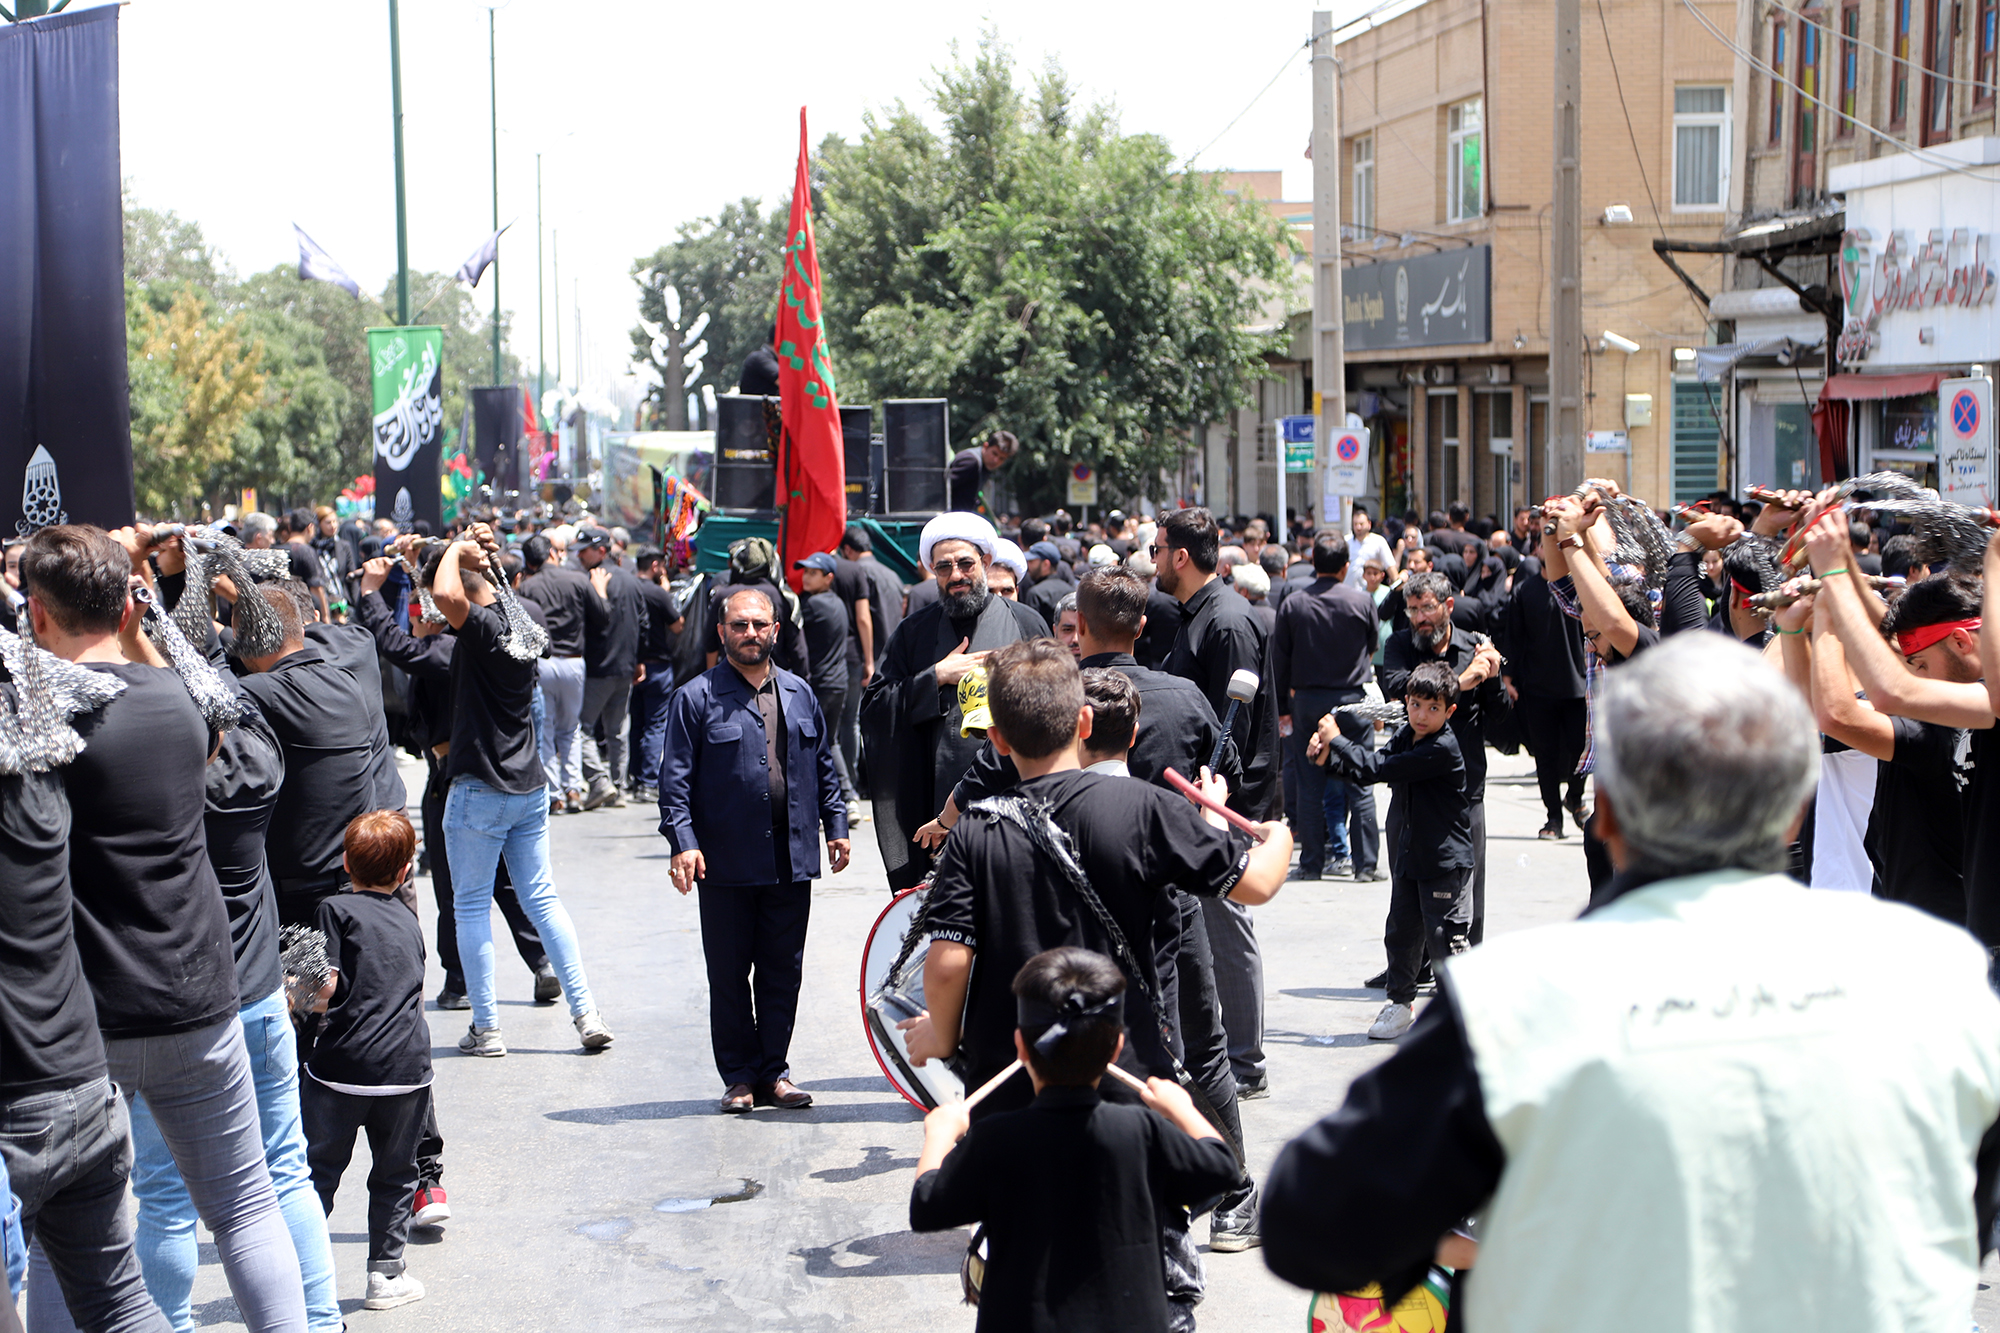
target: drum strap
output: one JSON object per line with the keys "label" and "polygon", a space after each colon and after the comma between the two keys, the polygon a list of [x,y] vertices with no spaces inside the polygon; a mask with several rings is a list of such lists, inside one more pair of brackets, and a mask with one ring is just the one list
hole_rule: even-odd
{"label": "drum strap", "polygon": [[1145,997],[1153,1011],[1175,1079],[1189,1095],[1197,1110],[1214,1126],[1227,1144],[1232,1139],[1206,1091],[1196,1082],[1172,1047],[1173,1027],[1165,1002],[1148,978],[1124,932],[1087,879],[1066,832],[1055,822],[1047,805],[1013,793],[987,797],[971,805],[966,812],[1003,820],[1021,829],[1032,843],[1057,869],[1061,877],[1086,905],[1111,943],[1115,959]]}

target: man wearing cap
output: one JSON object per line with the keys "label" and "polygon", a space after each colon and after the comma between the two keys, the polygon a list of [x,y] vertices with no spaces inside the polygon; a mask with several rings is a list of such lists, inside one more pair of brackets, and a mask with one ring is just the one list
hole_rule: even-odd
{"label": "man wearing cap", "polygon": [[877,836],[892,890],[916,885],[929,870],[931,854],[911,841],[913,835],[941,809],[957,780],[964,774],[982,740],[961,735],[962,721],[958,683],[993,650],[1022,639],[1049,635],[1049,624],[1029,606],[993,596],[986,581],[997,537],[990,523],[976,515],[949,511],[927,522],[919,541],[920,560],[933,573],[938,600],[908,615],[877,660],[877,672],[864,693],[860,716],[867,765],[875,800]]}
{"label": "man wearing cap", "polygon": [[[639,647],[646,634],[649,614],[645,594],[633,574],[608,560],[613,537],[602,527],[587,527],[578,534],[578,557],[587,573],[592,594],[585,602],[585,681],[579,725],[582,773],[587,785],[583,809],[624,806],[622,786],[627,776],[627,742],[632,686],[640,676]],[[601,753],[592,733],[601,721],[606,737]]]}
{"label": "man wearing cap", "polygon": [[[850,674],[850,630],[847,610],[833,588],[840,562],[829,554],[817,551],[793,564],[800,571],[804,628],[810,669],[808,680],[829,727],[836,726],[851,690],[858,689],[858,682]],[[836,743],[833,756],[843,798],[852,823],[860,811],[851,772],[844,755]]]}
{"label": "man wearing cap", "polygon": [[1064,597],[1076,592],[1076,583],[1054,542],[1042,540],[1034,543],[1025,551],[1027,573],[1031,581],[1021,594],[1021,600],[1035,609],[1053,625],[1057,617],[1057,609]]}
{"label": "man wearing cap", "polygon": [[992,433],[983,443],[960,451],[953,458],[949,469],[950,510],[978,513],[982,505],[983,490],[989,475],[996,472],[1014,457],[1018,449],[1018,441],[1011,432],[1000,430]]}

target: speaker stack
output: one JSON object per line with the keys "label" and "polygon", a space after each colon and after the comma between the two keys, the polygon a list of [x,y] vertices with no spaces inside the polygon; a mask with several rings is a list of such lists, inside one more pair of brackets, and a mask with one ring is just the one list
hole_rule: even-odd
{"label": "speaker stack", "polygon": [[719,510],[775,510],[777,453],[781,422],[779,397],[724,394],[717,396],[715,454],[712,501]]}
{"label": "speaker stack", "polygon": [[947,399],[886,400],[882,405],[884,422],[882,512],[917,515],[941,513],[948,506],[948,471],[950,462]]}
{"label": "speaker stack", "polygon": [[840,407],[842,428],[847,510],[855,515],[880,513],[881,477],[873,433],[873,408],[867,405]]}

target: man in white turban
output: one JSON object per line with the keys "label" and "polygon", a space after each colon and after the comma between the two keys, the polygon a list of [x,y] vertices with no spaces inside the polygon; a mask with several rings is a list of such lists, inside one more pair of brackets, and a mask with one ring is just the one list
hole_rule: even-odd
{"label": "man in white turban", "polygon": [[993,650],[1024,638],[1048,636],[1050,627],[1031,606],[993,596],[986,579],[999,543],[991,524],[976,514],[952,510],[927,522],[919,541],[919,558],[934,577],[911,590],[909,611],[878,658],[877,671],[864,693],[860,711],[865,764],[873,794],[876,831],[892,891],[915,886],[930,869],[930,853],[910,841],[915,832],[934,816],[971,763],[984,735],[962,736],[958,683]]}

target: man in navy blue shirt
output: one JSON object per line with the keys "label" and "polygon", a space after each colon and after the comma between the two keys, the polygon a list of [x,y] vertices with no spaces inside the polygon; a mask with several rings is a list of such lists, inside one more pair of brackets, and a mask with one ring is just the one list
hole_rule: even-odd
{"label": "man in navy blue shirt", "polygon": [[726,1091],[718,1109],[739,1114],[761,1104],[800,1110],[813,1100],[789,1080],[788,1051],[796,1014],[813,879],[820,874],[817,832],[824,827],[833,874],[849,862],[848,821],[833,758],[832,732],[808,683],[770,661],[779,630],[777,608],[762,587],[732,590],[722,605],[718,630],[725,659],[681,688],[672,705],[659,790],[660,830],[672,846],[671,880],[682,895],[700,885],[700,918],[711,997],[711,1044]]}

